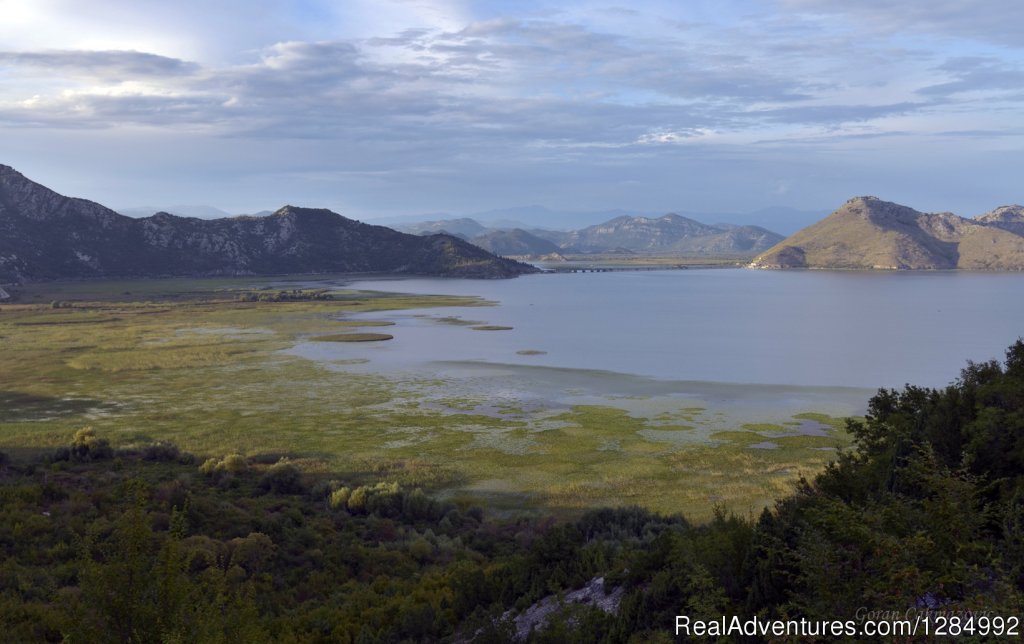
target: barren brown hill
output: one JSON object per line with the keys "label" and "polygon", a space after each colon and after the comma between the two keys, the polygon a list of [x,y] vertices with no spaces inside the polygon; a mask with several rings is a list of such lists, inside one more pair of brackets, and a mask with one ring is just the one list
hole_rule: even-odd
{"label": "barren brown hill", "polygon": [[1018,218],[1024,224],[1020,206],[1004,207],[975,219],[966,219],[950,213],[923,213],[908,207],[871,197],[855,197],[826,218],[796,233],[755,258],[751,266],[757,268],[895,269],[941,269],[1024,270],[1024,236],[1013,230]]}

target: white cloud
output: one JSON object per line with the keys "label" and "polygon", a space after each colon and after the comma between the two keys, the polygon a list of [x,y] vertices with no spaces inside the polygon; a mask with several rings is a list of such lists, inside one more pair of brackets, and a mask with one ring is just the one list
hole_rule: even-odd
{"label": "white cloud", "polygon": [[713,132],[707,129],[701,128],[686,130],[678,130],[670,131],[662,130],[643,134],[636,141],[640,145],[660,144],[680,144],[691,142],[696,139],[706,139],[713,136]]}

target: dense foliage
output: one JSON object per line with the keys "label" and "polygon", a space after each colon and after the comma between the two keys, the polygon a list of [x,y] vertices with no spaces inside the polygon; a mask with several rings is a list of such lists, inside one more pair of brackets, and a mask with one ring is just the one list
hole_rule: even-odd
{"label": "dense foliage", "polygon": [[927,608],[1019,613],[1024,589],[1024,341],[1009,349],[1005,363],[969,364],[957,382],[944,389],[879,390],[864,421],[849,422],[857,446],[754,522],[720,514],[703,526],[633,508],[595,510],[570,523],[544,519],[490,519],[479,508],[458,507],[392,481],[336,480],[304,473],[286,460],[230,455],[198,461],[163,442],[132,450],[116,450],[88,428],[77,433],[68,446],[43,458],[2,458],[0,464],[0,627],[8,641],[231,642],[237,641],[354,642],[508,641],[517,635],[513,619],[548,596],[557,598],[602,576],[605,589],[623,589],[616,612],[579,604],[562,607],[526,636],[533,642],[669,641],[675,614],[712,618],[724,615],[851,619],[862,612]]}

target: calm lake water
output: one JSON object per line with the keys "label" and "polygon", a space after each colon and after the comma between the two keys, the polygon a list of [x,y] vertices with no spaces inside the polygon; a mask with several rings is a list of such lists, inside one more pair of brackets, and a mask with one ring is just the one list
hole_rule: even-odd
{"label": "calm lake water", "polygon": [[[957,377],[967,360],[1002,359],[1005,349],[1024,333],[1024,274],[949,272],[892,273],[797,271],[788,272],[739,269],[697,269],[666,271],[537,275],[497,281],[426,279],[356,281],[349,288],[424,294],[478,295],[500,303],[496,307],[433,309],[365,316],[396,320],[393,342],[327,347],[318,342],[319,350],[344,352],[344,358],[364,357],[379,367],[464,361],[610,371],[669,380],[832,387],[944,386]],[[439,320],[447,315],[514,328],[508,331],[475,331]],[[544,351],[543,355],[520,355],[518,351]]]}

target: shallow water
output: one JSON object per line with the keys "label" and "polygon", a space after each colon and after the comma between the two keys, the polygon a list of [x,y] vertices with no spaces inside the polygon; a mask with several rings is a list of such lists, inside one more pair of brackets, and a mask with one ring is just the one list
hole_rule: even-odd
{"label": "shallow water", "polygon": [[[1024,274],[949,272],[875,272],[759,271],[743,269],[693,269],[589,274],[548,274],[493,281],[438,279],[371,280],[349,283],[348,288],[424,294],[478,295],[497,302],[499,306],[483,308],[446,308],[372,314],[364,317],[395,320],[393,341],[365,346],[303,343],[292,352],[319,360],[366,358],[371,369],[414,369],[442,362],[485,373],[515,365],[594,370],[636,375],[658,380],[856,388],[898,387],[906,383],[941,387],[955,379],[966,362],[1001,358],[1006,348],[1024,333]],[[507,331],[479,331],[439,319],[453,316],[514,328]],[[544,351],[538,355],[521,355],[524,350]]]}

